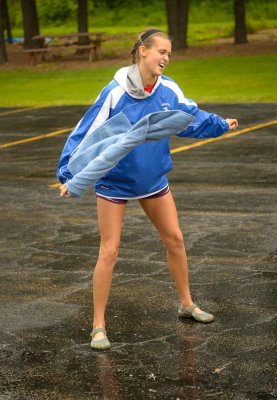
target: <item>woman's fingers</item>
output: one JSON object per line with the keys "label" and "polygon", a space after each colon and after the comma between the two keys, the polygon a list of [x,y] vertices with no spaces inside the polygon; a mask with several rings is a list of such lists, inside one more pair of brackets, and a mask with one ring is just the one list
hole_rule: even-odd
{"label": "woman's fingers", "polygon": [[67,184],[64,184],[59,187],[60,191],[60,196],[63,197],[67,198],[70,197],[69,192],[68,194],[68,189],[66,185]]}
{"label": "woman's fingers", "polygon": [[226,120],[229,125],[229,130],[234,130],[238,127],[238,123],[237,119],[226,119]]}

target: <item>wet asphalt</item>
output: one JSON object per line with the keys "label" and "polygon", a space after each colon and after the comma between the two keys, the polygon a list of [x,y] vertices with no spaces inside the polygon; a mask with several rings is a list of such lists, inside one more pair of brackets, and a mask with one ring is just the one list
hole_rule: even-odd
{"label": "wet asphalt", "polygon": [[[0,204],[1,310],[0,315],[1,365],[0,400],[86,400],[90,399],[229,400],[268,400],[277,398],[276,377],[276,252],[277,177],[276,124],[231,138],[173,154],[174,168],[169,175],[171,189],[176,201],[188,255],[191,287],[194,299],[202,308],[215,314],[215,322],[204,326],[191,320],[177,320],[178,297],[166,265],[165,251],[154,228],[146,218],[137,201],[129,202],[124,222],[120,253],[114,274],[112,291],[107,309],[106,322],[112,350],[102,353],[91,351],[89,344],[92,315],[91,277],[97,257],[99,240],[94,192],[78,200],[65,200],[60,198],[58,190],[48,187],[56,182],[55,169],[67,134],[0,149]],[[12,114],[1,114],[13,109],[0,108],[0,145],[14,141],[74,126],[88,107],[81,106],[32,109]],[[240,129],[276,119],[276,104],[209,104],[201,107],[227,117],[239,118]],[[182,146],[194,142],[188,139],[173,138],[172,147]]]}

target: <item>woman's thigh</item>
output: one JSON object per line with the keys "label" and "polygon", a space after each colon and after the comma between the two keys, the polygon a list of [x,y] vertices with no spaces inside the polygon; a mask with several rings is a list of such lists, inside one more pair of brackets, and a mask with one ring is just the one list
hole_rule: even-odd
{"label": "woman's thigh", "polygon": [[119,204],[113,203],[104,199],[97,197],[97,203],[98,221],[101,239],[101,243],[102,245],[106,243],[112,243],[116,245],[119,245],[121,233],[121,228],[126,206],[125,204]]}
{"label": "woman's thigh", "polygon": [[172,195],[170,191],[167,194],[161,197],[150,199],[145,198],[140,200],[140,204],[149,218],[155,226],[160,234],[161,238],[164,240],[170,239],[172,237],[178,238],[182,241],[182,234],[180,230],[178,216],[174,200]]}

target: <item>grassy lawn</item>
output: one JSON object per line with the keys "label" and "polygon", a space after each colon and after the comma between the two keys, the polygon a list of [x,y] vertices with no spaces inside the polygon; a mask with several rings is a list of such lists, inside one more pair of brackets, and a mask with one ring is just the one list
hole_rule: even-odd
{"label": "grassy lawn", "polygon": [[[188,25],[188,43],[190,47],[201,42],[211,41],[217,38],[233,37],[234,26],[234,22],[232,21],[193,22]],[[115,25],[107,26],[104,24],[100,26],[91,25],[88,30],[91,32],[104,32],[108,35],[124,35],[122,39],[122,49],[129,46],[128,39],[130,38],[134,40],[140,32],[144,30],[148,25],[131,25],[130,26],[119,24],[121,25]],[[247,24],[248,28],[248,33],[252,33],[259,30],[277,28],[277,23],[276,19],[269,19],[261,21],[249,19]],[[40,32],[45,35],[62,34],[76,32],[76,26],[73,24],[63,24],[58,26],[53,26],[41,27]],[[167,25],[158,21],[157,23],[148,26],[154,26],[165,32],[167,31]],[[23,32],[22,28],[14,28],[13,33],[14,37],[23,37]]]}
{"label": "grassy lawn", "polygon": [[[259,55],[253,56],[200,58],[191,60],[175,60],[167,67],[166,74],[178,82],[187,97],[193,98],[196,102],[277,102],[277,90],[276,77],[277,55]],[[58,71],[16,70],[12,71],[4,70],[0,71],[0,103],[1,107],[26,106],[38,106],[84,104],[91,104],[101,90],[112,78],[118,67],[115,63],[113,67],[97,68],[93,66],[85,70],[68,70]]]}
{"label": "grassy lawn", "polygon": [[277,86],[275,77],[277,64],[277,55],[258,55],[260,56],[221,57],[209,58],[205,58],[183,61],[176,61],[168,66],[167,73],[180,84],[186,96],[193,98],[199,102],[277,102]]}
{"label": "grassy lawn", "polygon": [[[106,67],[97,67],[97,63],[93,63],[85,69],[54,69],[45,63],[34,69],[0,69],[0,106],[36,106],[86,104],[91,104],[104,86],[112,79],[115,72],[119,67],[118,55],[127,56],[139,33],[146,27],[154,26],[164,31],[167,30],[165,3],[155,0],[142,2],[133,0],[131,8],[129,2],[123,2],[121,7],[106,7],[104,2],[98,2],[94,8],[94,2],[90,2],[89,32],[102,31],[109,35],[121,35],[103,43],[103,59],[115,59],[113,66],[109,61]],[[277,102],[276,72],[277,68],[277,55],[254,53],[250,56],[220,56],[216,54],[212,57],[203,57],[172,60],[165,73],[174,79],[182,88],[186,96],[198,102]],[[214,39],[232,37],[234,29],[233,0],[218,2],[214,0],[191,0],[190,5],[188,31],[188,47],[202,47],[214,43]],[[40,22],[40,32],[47,35],[76,32],[76,2],[63,1],[63,8],[56,2],[37,0]],[[277,27],[277,3],[273,0],[262,2],[247,0],[246,18],[248,33]],[[14,37],[23,37],[20,2],[9,1],[10,9],[14,21],[13,32]],[[61,17],[65,8],[69,11],[65,13],[64,19],[58,20],[54,13],[59,9]],[[71,12],[72,6],[75,10],[75,14]]]}

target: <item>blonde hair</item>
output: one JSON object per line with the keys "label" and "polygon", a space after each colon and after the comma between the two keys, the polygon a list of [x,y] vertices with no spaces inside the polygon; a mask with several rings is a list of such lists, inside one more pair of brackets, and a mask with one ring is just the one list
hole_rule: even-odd
{"label": "blonde hair", "polygon": [[147,29],[140,33],[140,34],[137,41],[133,47],[131,51],[132,61],[133,64],[136,64],[139,60],[139,47],[142,45],[146,47],[150,47],[154,45],[154,38],[159,37],[171,41],[168,35],[159,30],[155,28],[149,28],[151,29]]}

